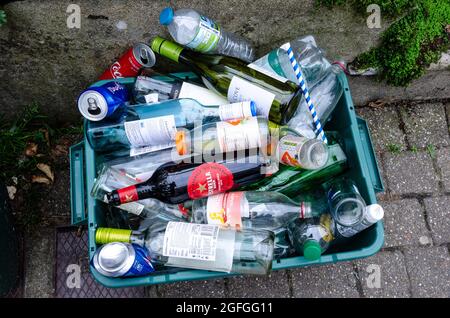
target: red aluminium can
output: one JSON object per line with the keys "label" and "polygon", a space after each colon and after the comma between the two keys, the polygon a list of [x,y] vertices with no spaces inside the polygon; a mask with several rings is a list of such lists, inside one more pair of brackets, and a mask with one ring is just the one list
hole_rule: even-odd
{"label": "red aluminium can", "polygon": [[156,59],[154,53],[149,46],[143,43],[138,43],[132,47],[106,70],[100,77],[99,79],[102,80],[114,79],[128,77],[136,77],[138,74],[140,69],[146,67],[151,67],[155,65]]}

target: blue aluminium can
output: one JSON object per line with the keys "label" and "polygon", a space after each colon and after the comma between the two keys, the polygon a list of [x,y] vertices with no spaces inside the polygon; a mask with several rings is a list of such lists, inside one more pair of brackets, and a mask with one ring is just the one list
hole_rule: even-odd
{"label": "blue aluminium can", "polygon": [[90,88],[81,93],[78,99],[78,107],[81,114],[90,121],[99,121],[110,116],[119,108],[125,106],[130,99],[129,93],[125,86],[117,82],[109,82],[101,86]]}
{"label": "blue aluminium can", "polygon": [[154,267],[151,262],[148,250],[144,247],[134,244],[118,242],[114,242],[101,246],[95,253],[91,263],[96,270],[104,276],[113,277],[122,277],[145,276],[155,271]]}

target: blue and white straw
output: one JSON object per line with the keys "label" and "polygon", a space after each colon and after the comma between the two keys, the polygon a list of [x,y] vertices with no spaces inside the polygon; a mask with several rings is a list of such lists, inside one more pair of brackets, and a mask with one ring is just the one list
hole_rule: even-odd
{"label": "blue and white straw", "polygon": [[312,102],[310,94],[302,75],[300,68],[294,56],[293,51],[289,42],[282,45],[281,48],[287,51],[289,58],[297,78],[301,89],[304,96],[309,109],[310,110],[317,133],[324,143],[327,144],[328,142],[323,130],[320,120],[317,114],[314,106]]}

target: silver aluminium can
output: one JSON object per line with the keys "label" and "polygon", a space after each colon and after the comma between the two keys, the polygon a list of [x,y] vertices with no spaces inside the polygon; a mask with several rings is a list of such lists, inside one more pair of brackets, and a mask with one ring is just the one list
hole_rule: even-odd
{"label": "silver aluminium can", "polygon": [[81,94],[78,100],[78,107],[80,112],[83,116],[89,120],[94,121],[99,121],[103,119],[107,116],[109,107],[107,102],[104,96],[98,92],[93,90],[87,90]]}
{"label": "silver aluminium can", "polygon": [[96,270],[101,274],[105,276],[112,277],[120,277],[125,275],[131,268],[135,260],[135,250],[131,244],[118,242],[114,242],[102,246],[97,250],[94,256],[93,261],[93,265]]}

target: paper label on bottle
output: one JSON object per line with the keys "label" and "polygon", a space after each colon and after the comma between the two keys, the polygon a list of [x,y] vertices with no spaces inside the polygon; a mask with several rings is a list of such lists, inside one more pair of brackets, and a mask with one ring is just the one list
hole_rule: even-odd
{"label": "paper label on bottle", "polygon": [[175,119],[174,115],[167,115],[169,116],[164,116],[140,120],[125,122],[124,126],[126,135],[130,143],[134,147],[138,147],[150,145],[155,145],[166,144],[175,140],[175,136],[177,131],[175,123]]}
{"label": "paper label on bottle", "polygon": [[237,151],[261,147],[261,138],[259,128],[258,119],[255,117],[246,118],[230,121],[218,122],[216,125],[217,137],[219,146],[222,153],[233,151]]}
{"label": "paper label on bottle", "polygon": [[228,91],[228,100],[231,102],[253,101],[256,103],[257,113],[258,116],[263,116],[267,118],[269,117],[269,113],[273,102],[275,98],[275,94],[264,89],[256,85],[237,76],[233,76]]}
{"label": "paper label on bottle", "polygon": [[240,119],[255,116],[252,112],[251,103],[250,101],[244,101],[246,102],[241,102],[229,104],[227,104],[219,106],[219,114],[220,118],[222,121],[226,121],[236,119]]}
{"label": "paper label on bottle", "polygon": [[194,39],[189,43],[186,46],[200,52],[205,53],[209,52],[216,48],[220,38],[220,26],[207,17],[200,16],[200,21],[198,30],[196,35]]}
{"label": "paper label on bottle", "polygon": [[169,142],[165,144],[156,145],[152,146],[147,146],[131,148],[130,151],[130,157],[132,157],[144,154],[161,150],[176,147],[175,142]]}
{"label": "paper label on bottle", "polygon": [[128,187],[117,190],[121,204],[124,204],[140,200],[137,192],[136,186],[133,185]]}
{"label": "paper label on bottle", "polygon": [[242,218],[249,218],[249,205],[244,192],[229,192],[227,193],[220,194],[209,197],[207,201],[207,218],[208,224],[214,224],[224,226],[229,226],[238,229],[242,229]]}
{"label": "paper label on bottle", "polygon": [[320,218],[320,223],[322,232],[321,235],[322,240],[326,242],[330,242],[334,239],[332,227],[332,220],[330,214],[322,214]]}
{"label": "paper label on bottle", "polygon": [[147,104],[156,103],[159,101],[159,94],[157,93],[151,93],[144,96],[145,101]]}
{"label": "paper label on bottle", "polygon": [[232,173],[226,166],[216,163],[205,163],[194,169],[194,170],[189,177],[187,188],[188,194],[191,199],[197,199],[228,191],[234,186],[234,178]]}
{"label": "paper label on bottle", "polygon": [[138,216],[141,214],[145,207],[144,205],[137,202],[132,202],[124,204],[123,204],[118,207],[119,208],[130,213]]}
{"label": "paper label on bottle", "polygon": [[259,72],[275,79],[283,83],[285,83],[289,80],[288,79],[279,75],[273,71],[268,70],[260,66],[255,64],[256,63],[252,63],[247,66]]}
{"label": "paper label on bottle", "polygon": [[226,104],[229,102],[226,99],[209,89],[196,85],[185,82],[182,83],[178,96],[173,98],[191,98],[197,100],[201,104],[205,106],[214,106]]}
{"label": "paper label on bottle", "polygon": [[169,222],[166,228],[163,246],[163,256],[208,261],[215,261],[217,244],[220,228],[215,225],[196,224],[179,222]]}
{"label": "paper label on bottle", "polygon": [[281,138],[279,142],[278,154],[280,159],[279,159],[282,164],[295,167],[302,167],[301,163],[299,162],[301,149],[309,139],[299,136],[290,136],[288,135]]}

